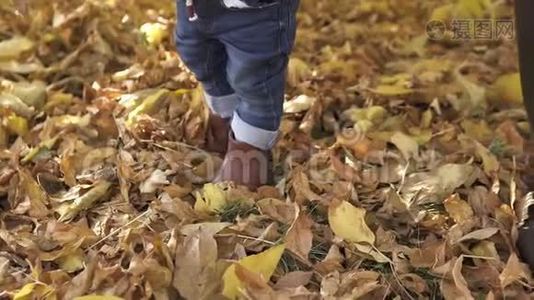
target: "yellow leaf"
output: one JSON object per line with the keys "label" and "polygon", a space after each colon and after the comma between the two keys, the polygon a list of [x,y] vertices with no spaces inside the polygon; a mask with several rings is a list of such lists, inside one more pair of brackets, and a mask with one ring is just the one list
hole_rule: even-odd
{"label": "yellow leaf", "polygon": [[202,192],[196,192],[196,202],[194,207],[195,211],[211,213],[209,212],[215,212],[223,208],[227,202],[226,195],[219,185],[209,183],[204,185]]}
{"label": "yellow leaf", "polygon": [[292,57],[289,61],[288,66],[287,76],[288,78],[287,80],[290,85],[294,87],[297,87],[299,83],[301,83],[304,78],[308,77],[311,73],[311,71],[308,65],[302,60],[301,59]]}
{"label": "yellow leaf", "polygon": [[482,18],[487,11],[490,6],[489,0],[459,0],[454,7],[454,11],[453,14],[455,18],[460,19],[475,19]]}
{"label": "yellow leaf", "polygon": [[6,129],[0,123],[0,149],[7,147],[8,141],[8,134]]}
{"label": "yellow leaf", "polygon": [[472,253],[475,255],[483,257],[491,257],[497,259],[495,260],[499,260],[499,255],[496,248],[494,243],[490,241],[485,240],[481,241],[471,248]]}
{"label": "yellow leaf", "polygon": [[416,141],[418,145],[424,145],[429,142],[432,138],[432,130],[430,129],[424,129],[417,127],[412,127],[407,129],[410,134],[412,139]]}
{"label": "yellow leaf", "polygon": [[401,151],[405,159],[409,159],[418,155],[419,150],[419,146],[416,140],[410,136],[405,134],[401,132],[396,132],[391,138],[391,142]]}
{"label": "yellow leaf", "polygon": [[432,123],[432,119],[434,118],[434,114],[432,113],[432,109],[427,109],[423,114],[423,115],[421,118],[421,128],[429,128]]}
{"label": "yellow leaf", "polygon": [[136,63],[128,68],[117,72],[112,75],[112,80],[116,82],[120,82],[129,79],[137,79],[139,78],[145,74],[145,70],[144,69],[141,65]]}
{"label": "yellow leaf", "polygon": [[463,129],[467,135],[482,143],[488,143],[492,141],[494,137],[495,133],[489,126],[486,120],[477,121],[469,119],[465,119],[460,123]]}
{"label": "yellow leaf", "polygon": [[73,300],[123,300],[123,298],[115,296],[107,295],[85,295],[87,296],[82,296],[74,298]]}
{"label": "yellow leaf", "polygon": [[17,36],[7,40],[0,42],[0,60],[5,60],[17,58],[21,54],[29,50],[34,46],[34,42],[26,37]]}
{"label": "yellow leaf", "polygon": [[57,296],[54,288],[50,286],[40,283],[28,283],[13,296],[13,300],[30,300],[37,299],[52,300],[56,300]]}
{"label": "yellow leaf", "polygon": [[370,89],[370,91],[376,94],[384,96],[394,96],[407,95],[413,93],[413,90],[409,88],[403,86],[395,85],[380,85],[373,89]]}
{"label": "yellow leaf", "polygon": [[18,116],[15,114],[10,114],[6,119],[6,126],[10,132],[22,137],[26,135],[29,131],[28,122],[25,118]]}
{"label": "yellow leaf", "polygon": [[346,201],[344,201],[339,205],[333,205],[329,207],[328,218],[330,226],[333,232],[338,236],[349,242],[360,243],[366,243],[373,244],[375,240],[375,235],[367,225],[365,222],[365,215],[366,211],[362,208],[358,208]]}
{"label": "yellow leaf", "polygon": [[126,124],[129,126],[133,125],[137,119],[139,115],[150,112],[159,102],[161,100],[170,92],[165,89],[161,89],[143,99],[141,104],[131,111],[128,115]]}
{"label": "yellow leaf", "polygon": [[57,210],[60,214],[59,221],[62,222],[70,220],[76,217],[78,213],[84,210],[91,208],[93,204],[106,194],[112,183],[105,181],[100,181],[94,185],[91,189],[80,197],[76,198],[73,203],[67,203],[61,206]]}
{"label": "yellow leaf", "polygon": [[155,46],[159,45],[162,41],[168,34],[167,30],[167,26],[164,25],[160,23],[145,23],[140,27],[140,31],[144,36],[149,45],[154,46]]}
{"label": "yellow leaf", "polygon": [[490,89],[492,96],[492,100],[502,103],[515,104],[523,104],[523,96],[521,86],[520,77],[520,73],[512,73],[500,76],[494,83]]}
{"label": "yellow leaf", "polygon": [[381,106],[372,106],[364,108],[353,108],[346,110],[343,114],[349,118],[352,122],[369,121],[373,124],[378,124],[384,121],[388,115],[388,111]]}
{"label": "yellow leaf", "polygon": [[55,144],[58,139],[59,139],[60,135],[58,134],[52,138],[42,141],[35,147],[30,149],[30,150],[21,160],[22,164],[30,161],[38,154],[43,150],[51,149]]}
{"label": "yellow leaf", "polygon": [[[285,249],[285,244],[280,244],[282,245],[275,246],[261,253],[243,258],[236,263],[251,272],[260,274],[266,282],[268,281],[274,272]],[[237,276],[235,271],[236,267],[236,264],[232,264],[225,272],[223,276],[224,285],[223,294],[226,297],[232,299],[236,299],[243,285],[241,281]]]}
{"label": "yellow leaf", "polygon": [[34,283],[31,283],[27,284],[14,295],[13,300],[28,300],[32,299],[32,295],[36,286],[36,284]]}
{"label": "yellow leaf", "polygon": [[486,101],[487,97],[486,89],[478,84],[469,80],[466,76],[462,75],[460,71],[461,68],[457,68],[454,74],[457,84],[462,87],[463,91],[462,98],[452,102],[453,108],[465,114],[469,114],[481,110],[485,109],[487,105]]}
{"label": "yellow leaf", "polygon": [[18,97],[10,93],[2,92],[0,95],[0,108],[4,109],[4,108],[15,113],[20,116],[27,118],[31,118],[35,113],[35,109],[32,107],[30,107]]}
{"label": "yellow leaf", "polygon": [[401,86],[408,83],[412,80],[412,75],[407,73],[397,73],[399,74],[391,75],[392,76],[385,75],[380,77],[380,83],[386,85],[396,85]]}
{"label": "yellow leaf", "polygon": [[46,85],[43,81],[36,81],[30,82],[9,82],[8,86],[10,93],[16,96],[27,105],[33,107],[40,110],[43,106],[47,97]]}
{"label": "yellow leaf", "polygon": [[84,268],[84,255],[82,250],[78,249],[77,251],[61,257],[54,262],[58,263],[61,269],[69,273],[75,272]]}
{"label": "yellow leaf", "polygon": [[54,92],[48,99],[43,109],[44,111],[49,112],[55,107],[63,105],[68,105],[72,103],[75,97],[71,94],[60,92]]}
{"label": "yellow leaf", "polygon": [[439,7],[433,10],[431,16],[430,20],[437,21],[441,21],[445,22],[449,20],[451,16],[454,5],[452,4],[447,4]]}

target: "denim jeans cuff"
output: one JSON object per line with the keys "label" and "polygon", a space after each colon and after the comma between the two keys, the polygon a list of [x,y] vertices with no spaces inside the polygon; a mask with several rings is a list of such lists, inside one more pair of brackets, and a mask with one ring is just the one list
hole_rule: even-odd
{"label": "denim jeans cuff", "polygon": [[237,106],[239,102],[236,94],[232,94],[223,96],[212,96],[206,93],[205,92],[205,97],[206,103],[212,112],[217,115],[223,118],[230,118],[232,117]]}
{"label": "denim jeans cuff", "polygon": [[242,119],[239,116],[237,112],[235,112],[232,121],[231,127],[234,134],[236,140],[242,142],[246,143],[260,149],[265,150],[269,150],[273,148],[277,140],[279,132],[277,131],[271,131],[256,127],[247,123]]}

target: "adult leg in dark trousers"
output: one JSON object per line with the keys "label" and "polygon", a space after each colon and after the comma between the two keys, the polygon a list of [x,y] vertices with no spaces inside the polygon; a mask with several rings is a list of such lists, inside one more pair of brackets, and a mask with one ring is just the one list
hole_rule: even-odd
{"label": "adult leg in dark trousers", "polygon": [[519,232],[517,247],[523,260],[534,270],[534,0],[515,0],[516,21],[520,68],[524,102],[530,125],[530,136],[526,144],[525,152],[526,154],[526,168],[523,180],[530,192],[526,197],[525,201],[521,203],[520,211],[521,222]]}

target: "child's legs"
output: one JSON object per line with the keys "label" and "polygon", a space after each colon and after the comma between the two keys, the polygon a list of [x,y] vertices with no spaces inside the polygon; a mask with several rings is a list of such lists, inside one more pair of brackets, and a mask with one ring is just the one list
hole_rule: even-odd
{"label": "child's legs", "polygon": [[270,149],[276,139],[282,115],[287,62],[295,39],[296,24],[295,17],[298,0],[281,0],[278,4],[266,8],[230,10],[215,21],[221,26],[217,36],[226,47],[228,57],[227,64],[227,70],[228,78],[239,99],[239,103],[232,122],[232,129],[237,140],[247,143],[262,149]]}
{"label": "child's legs", "polygon": [[232,116],[238,103],[238,99],[234,91],[228,82],[226,73],[227,57],[225,46],[221,42],[216,39],[212,38],[208,32],[211,25],[211,20],[202,20],[190,22],[186,13],[184,2],[183,0],[178,0],[178,12],[177,25],[175,33],[177,48],[182,60],[193,73],[199,82],[201,82],[206,95],[206,100],[207,104],[214,113],[224,118],[228,118]]}

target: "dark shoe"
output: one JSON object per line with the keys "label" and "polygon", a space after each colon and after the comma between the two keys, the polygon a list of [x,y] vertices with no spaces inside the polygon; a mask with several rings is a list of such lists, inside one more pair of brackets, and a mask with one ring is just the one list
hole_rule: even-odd
{"label": "dark shoe", "polygon": [[523,175],[521,179],[527,190],[530,191],[524,198],[519,200],[516,204],[517,213],[516,213],[519,218],[517,248],[523,261],[529,265],[530,269],[534,271],[534,141],[528,139],[525,144],[524,155],[525,155]]}
{"label": "dark shoe", "polygon": [[523,261],[528,264],[531,270],[534,270],[534,192],[531,192],[526,195],[524,200],[520,202],[521,207],[521,211],[519,212],[520,222],[519,226],[518,233],[517,247],[520,255]]}
{"label": "dark shoe", "polygon": [[272,155],[270,150],[262,150],[248,144],[236,140],[231,131],[228,137],[228,146],[226,154],[220,170],[214,181],[219,182],[231,181],[239,185],[247,186],[250,190],[254,191],[261,186],[273,184],[272,163]]}
{"label": "dark shoe", "polygon": [[227,150],[228,141],[228,137],[230,129],[230,118],[226,119],[221,117],[214,114],[210,114],[208,122],[208,126],[206,136],[206,140],[205,149],[209,152],[213,152],[217,153],[221,155],[225,155]]}

